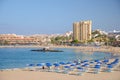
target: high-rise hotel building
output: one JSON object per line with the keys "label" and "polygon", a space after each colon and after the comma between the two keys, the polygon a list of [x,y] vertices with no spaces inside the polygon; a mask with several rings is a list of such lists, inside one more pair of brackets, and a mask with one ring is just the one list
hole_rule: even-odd
{"label": "high-rise hotel building", "polygon": [[84,42],[88,40],[91,40],[91,29],[92,21],[88,20],[90,21],[88,21],[74,22],[73,25],[73,40],[77,40],[81,42]]}

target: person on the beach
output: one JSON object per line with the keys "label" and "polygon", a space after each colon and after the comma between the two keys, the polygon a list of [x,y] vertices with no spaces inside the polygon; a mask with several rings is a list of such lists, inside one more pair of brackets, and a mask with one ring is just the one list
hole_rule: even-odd
{"label": "person on the beach", "polygon": [[44,65],[42,68],[43,69],[45,69]]}

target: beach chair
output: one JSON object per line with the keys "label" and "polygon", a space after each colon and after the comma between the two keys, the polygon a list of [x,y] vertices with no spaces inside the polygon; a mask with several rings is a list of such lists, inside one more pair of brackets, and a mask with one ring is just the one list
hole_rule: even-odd
{"label": "beach chair", "polygon": [[28,71],[35,71],[35,64],[27,64],[28,67],[27,68]]}
{"label": "beach chair", "polygon": [[108,64],[107,67],[108,68],[104,71],[108,72],[112,72],[113,67],[112,64]]}
{"label": "beach chair", "polygon": [[60,67],[55,67],[54,72],[59,73],[63,73],[64,71],[64,66],[62,65],[58,66]]}
{"label": "beach chair", "polygon": [[117,67],[118,65],[119,67],[119,59],[115,59],[114,61],[109,64],[108,63],[105,71],[108,72],[113,72]]}
{"label": "beach chair", "polygon": [[98,74],[100,71],[101,66],[99,65],[95,65],[94,70],[94,74]]}
{"label": "beach chair", "polygon": [[80,69],[74,69],[73,71],[69,71],[68,74],[71,75],[75,75],[79,76],[83,75],[83,73],[82,68]]}
{"label": "beach chair", "polygon": [[38,63],[40,64],[36,64],[35,67],[35,71],[39,71],[42,70],[42,64]]}
{"label": "beach chair", "polygon": [[52,64],[50,63],[46,63],[47,69],[47,70],[45,71],[50,72],[53,70],[51,68]]}
{"label": "beach chair", "polygon": [[61,73],[67,74],[70,70],[70,66],[64,66],[64,71]]}

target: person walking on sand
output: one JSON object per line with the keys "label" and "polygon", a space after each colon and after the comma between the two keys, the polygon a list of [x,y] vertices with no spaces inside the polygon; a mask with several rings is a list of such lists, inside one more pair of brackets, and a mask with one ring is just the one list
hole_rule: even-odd
{"label": "person walking on sand", "polygon": [[44,65],[42,68],[43,69],[45,69]]}

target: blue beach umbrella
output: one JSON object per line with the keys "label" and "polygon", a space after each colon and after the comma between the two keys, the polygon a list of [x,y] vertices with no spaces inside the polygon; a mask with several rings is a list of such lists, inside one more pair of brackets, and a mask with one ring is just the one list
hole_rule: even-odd
{"label": "blue beach umbrella", "polygon": [[72,64],[69,66],[76,66],[76,64]]}
{"label": "blue beach umbrella", "polygon": [[96,62],[102,64],[102,62],[98,61],[100,62]]}
{"label": "blue beach umbrella", "polygon": [[59,62],[59,64],[65,65],[65,62]]}
{"label": "blue beach umbrella", "polygon": [[110,61],[109,60],[107,59],[102,62],[106,63]]}
{"label": "blue beach umbrella", "polygon": [[101,66],[99,65],[95,65],[94,69],[95,67],[95,69],[94,73],[97,74],[98,74]]}
{"label": "blue beach umbrella", "polygon": [[95,62],[100,62],[100,60],[95,60]]}
{"label": "blue beach umbrella", "polygon": [[79,71],[83,71],[85,70],[81,67],[77,67],[77,68]]}
{"label": "blue beach umbrella", "polygon": [[89,63],[93,64],[95,62],[92,61]]}
{"label": "blue beach umbrella", "polygon": [[42,64],[36,64],[36,66],[42,66]]}
{"label": "blue beach umbrella", "polygon": [[117,64],[119,61],[119,59],[114,59],[116,60],[111,63],[112,64]]}
{"label": "blue beach umbrella", "polygon": [[119,61],[119,59],[115,59],[115,61]]}
{"label": "blue beach umbrella", "polygon": [[70,66],[64,66],[64,68],[70,68]]}
{"label": "blue beach umbrella", "polygon": [[50,63],[46,63],[47,68],[48,67],[52,66],[52,64]]}
{"label": "blue beach umbrella", "polygon": [[101,66],[99,65],[95,65],[95,67],[93,68],[100,69]]}
{"label": "blue beach umbrella", "polygon": [[57,63],[52,64],[56,67],[61,66]]}
{"label": "blue beach umbrella", "polygon": [[73,62],[68,62],[65,64],[71,64]]}
{"label": "blue beach umbrella", "polygon": [[106,66],[109,68],[113,68],[113,66],[111,65]]}
{"label": "blue beach umbrella", "polygon": [[97,62],[96,66],[97,65],[101,65],[102,63],[101,62]]}
{"label": "blue beach umbrella", "polygon": [[78,60],[73,62],[76,63],[77,66],[80,62]]}
{"label": "blue beach umbrella", "polygon": [[89,60],[85,60],[82,62],[89,62]]}
{"label": "blue beach umbrella", "polygon": [[77,67],[77,69],[84,69],[81,67]]}
{"label": "blue beach umbrella", "polygon": [[33,67],[31,66],[35,66],[35,64],[28,64],[28,66]]}
{"label": "blue beach umbrella", "polygon": [[112,72],[113,65],[112,64],[108,64],[107,67],[109,69],[105,70],[108,72]]}
{"label": "blue beach umbrella", "polygon": [[84,67],[89,67],[89,64],[87,63],[82,66]]}

